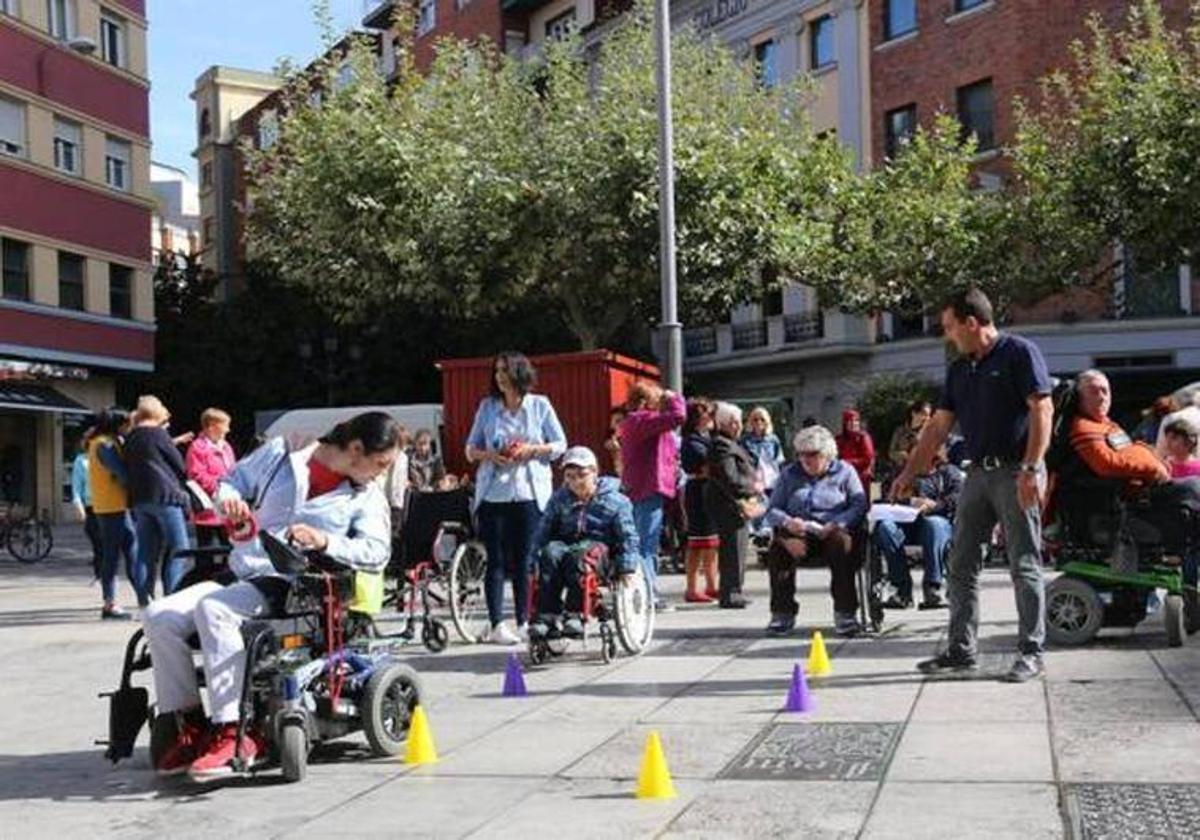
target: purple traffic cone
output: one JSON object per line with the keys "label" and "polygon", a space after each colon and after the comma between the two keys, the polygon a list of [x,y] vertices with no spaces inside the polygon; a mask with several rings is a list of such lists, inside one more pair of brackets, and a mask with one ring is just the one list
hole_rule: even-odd
{"label": "purple traffic cone", "polygon": [[515,653],[509,653],[502,693],[503,697],[523,697],[528,695],[520,662]]}
{"label": "purple traffic cone", "polygon": [[815,703],[809,691],[803,669],[797,663],[794,668],[784,711],[791,713],[807,713],[815,710]]}

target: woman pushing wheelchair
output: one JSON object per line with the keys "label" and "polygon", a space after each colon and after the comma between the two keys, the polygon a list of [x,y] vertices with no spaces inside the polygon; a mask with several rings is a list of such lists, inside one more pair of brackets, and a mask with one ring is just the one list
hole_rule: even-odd
{"label": "woman pushing wheelchair", "polygon": [[[237,745],[237,725],[246,658],[240,626],[247,620],[282,614],[290,579],[276,572],[256,534],[259,530],[287,540],[302,550],[318,552],[357,571],[380,572],[388,561],[391,535],[388,502],[374,480],[388,469],[395,457],[400,431],[395,421],[383,412],[367,412],[340,424],[313,444],[291,453],[282,439],[272,439],[237,464],[219,484],[215,500],[219,510],[242,540],[236,543],[229,556],[228,581],[200,582],[150,604],[143,612],[143,626],[152,657],[158,712],[177,715],[177,741],[159,754],[155,768],[162,776],[187,772],[195,780],[232,774]],[[194,633],[198,635],[211,708],[211,723],[204,717],[188,638]],[[251,765],[264,755],[265,745],[259,734],[251,731],[242,739],[240,756]]]}

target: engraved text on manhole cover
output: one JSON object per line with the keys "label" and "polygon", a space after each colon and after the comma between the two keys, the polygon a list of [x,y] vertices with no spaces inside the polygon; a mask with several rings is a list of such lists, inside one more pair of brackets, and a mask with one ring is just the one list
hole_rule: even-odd
{"label": "engraved text on manhole cover", "polygon": [[1200,785],[1190,784],[1082,784],[1069,787],[1070,812],[1076,829],[1076,835],[1084,840],[1115,840],[1133,837],[1146,840],[1178,840],[1200,837]]}
{"label": "engraved text on manhole cover", "polygon": [[861,781],[879,780],[897,741],[901,725],[896,723],[816,723],[812,724],[772,724],[722,771],[721,777],[735,779],[820,781],[824,780]]}

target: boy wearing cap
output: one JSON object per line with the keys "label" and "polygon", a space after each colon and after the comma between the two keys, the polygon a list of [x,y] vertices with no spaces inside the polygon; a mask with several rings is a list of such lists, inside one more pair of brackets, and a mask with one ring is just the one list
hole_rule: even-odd
{"label": "boy wearing cap", "polygon": [[568,449],[562,458],[564,485],[552,495],[535,533],[534,544],[539,570],[539,616],[530,627],[530,635],[548,637],[563,635],[576,638],[583,634],[582,620],[574,613],[560,624],[563,607],[563,588],[569,588],[568,609],[577,614],[582,608],[581,580],[585,560],[591,557],[602,580],[612,570],[623,576],[636,572],[639,555],[638,539],[631,501],[621,491],[617,478],[599,476],[596,456],[588,447],[578,446]]}

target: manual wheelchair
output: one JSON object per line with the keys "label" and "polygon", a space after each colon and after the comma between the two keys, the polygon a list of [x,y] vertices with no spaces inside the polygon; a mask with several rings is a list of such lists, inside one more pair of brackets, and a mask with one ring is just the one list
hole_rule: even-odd
{"label": "manual wheelchair", "polygon": [[[269,763],[277,763],[287,781],[299,781],[305,777],[310,746],[363,730],[374,756],[394,756],[403,749],[412,715],[423,696],[418,673],[393,657],[391,641],[378,638],[371,616],[357,611],[355,601],[371,600],[356,584],[356,572],[324,555],[302,552],[264,532],[259,536],[276,571],[290,576],[283,613],[266,620],[248,620],[241,626],[247,654],[238,720],[238,753],[233,761],[236,773],[251,769],[240,754],[241,739],[253,726],[268,744]],[[153,764],[176,739],[175,714],[154,715],[147,688],[132,685],[133,674],[153,667],[147,641],[139,628],[126,645],[120,685],[116,691],[100,696],[110,698],[109,735],[105,757],[115,763],[130,756],[143,724],[150,720],[150,755]],[[223,568],[227,548],[182,551],[197,562],[189,584]],[[198,682],[204,686],[203,668],[198,668]],[[200,647],[195,636],[189,641],[196,651]]]}
{"label": "manual wheelchair", "polygon": [[[632,574],[619,579],[608,556],[607,547],[595,542],[589,549],[575,553],[571,558],[563,561],[576,563],[573,571],[577,576],[577,590],[568,594],[567,609],[580,614],[583,631],[581,641],[586,650],[593,633],[599,635],[599,651],[602,661],[607,664],[617,656],[618,644],[629,655],[639,655],[650,643],[655,625],[655,610],[653,594],[640,564]],[[544,637],[530,633],[528,652],[530,663],[537,665],[567,653],[571,639],[567,636],[552,632]],[[531,607],[537,608],[539,581],[535,570],[531,587]]]}

